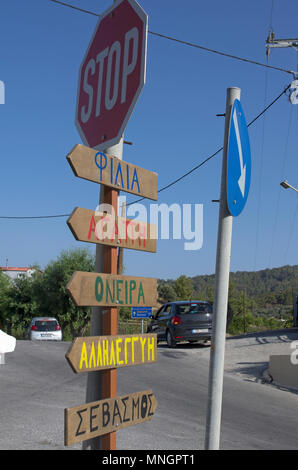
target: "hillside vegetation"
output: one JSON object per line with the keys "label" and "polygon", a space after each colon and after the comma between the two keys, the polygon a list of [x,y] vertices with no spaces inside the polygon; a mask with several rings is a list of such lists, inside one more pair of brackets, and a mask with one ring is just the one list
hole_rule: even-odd
{"label": "hillside vegetation", "polygon": [[[233,319],[229,327],[231,333],[237,333],[292,326],[293,308],[293,301],[294,293],[298,292],[298,266],[285,266],[277,268],[261,270],[254,272],[230,272],[229,304],[233,312]],[[187,277],[183,275],[175,280],[159,280],[159,295],[161,301],[166,301],[184,299],[197,299],[213,301],[215,275],[200,275],[193,277]]]}
{"label": "hillside vegetation", "polygon": [[[25,331],[34,316],[55,316],[59,321],[63,331],[64,339],[87,335],[89,330],[91,308],[87,307],[76,307],[66,291],[67,283],[75,271],[94,271],[94,255],[85,249],[80,248],[61,252],[58,257],[47,265],[42,274],[38,268],[31,277],[21,277],[12,281],[0,271],[0,329],[13,334],[19,338],[23,337]],[[298,266],[285,266],[279,268],[262,270],[257,272],[236,272],[230,274],[229,299],[229,312],[233,312],[233,318],[228,327],[228,332],[234,334],[292,326],[293,310],[293,296],[298,290]],[[177,300],[199,299],[213,302],[215,275],[203,275],[192,277],[182,275],[176,279],[164,280],[158,280],[158,291],[160,303]],[[119,329],[120,322],[126,326],[131,319],[131,307],[121,307],[119,311]]]}

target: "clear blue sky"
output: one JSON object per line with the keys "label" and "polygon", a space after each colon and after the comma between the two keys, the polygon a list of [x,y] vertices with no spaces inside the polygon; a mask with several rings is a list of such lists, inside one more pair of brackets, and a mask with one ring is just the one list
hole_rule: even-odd
{"label": "clear blue sky", "polygon": [[[1,198],[0,216],[32,216],[70,213],[75,206],[94,209],[98,200],[99,185],[74,177],[65,156],[74,145],[81,142],[74,123],[78,70],[97,21],[95,17],[53,3],[48,0],[2,0],[0,20],[0,78],[6,85],[6,103],[0,106]],[[242,89],[241,99],[247,121],[251,120],[293,80],[291,75],[224,57],[159,38],[149,34],[146,84],[125,131],[125,138],[133,142],[133,146],[125,146],[122,159],[159,173],[158,187],[162,187],[196,165],[223,145],[224,118],[215,115],[225,112],[226,87],[236,86]],[[231,271],[259,269],[298,264],[298,195],[291,190],[283,190],[279,184],[284,178],[298,188],[298,106],[291,105],[286,94],[249,129],[252,155],[251,191],[244,212],[233,221]],[[265,43],[271,21],[276,38],[297,38],[298,3],[287,0],[273,0],[260,1],[216,0],[210,2],[191,0],[139,0],[140,4],[149,16],[149,30],[243,57],[266,63]],[[184,251],[184,240],[158,241],[158,252],[154,254],[125,250],[124,259],[127,274],[165,278],[175,278],[181,274],[190,276],[214,273],[218,222],[218,205],[210,201],[219,197],[221,158],[220,153],[200,169],[171,188],[161,193],[158,202],[203,204],[203,247],[197,251]],[[7,258],[9,266],[26,266],[36,262],[43,268],[60,254],[61,250],[87,245],[74,239],[66,224],[66,218],[32,220],[0,220],[0,264],[5,265]],[[297,70],[298,53],[293,49],[273,49],[268,63],[287,69]],[[111,5],[112,0],[68,0],[73,5],[100,13]],[[136,198],[127,194],[128,203]],[[95,245],[89,245],[91,252],[95,251]]]}

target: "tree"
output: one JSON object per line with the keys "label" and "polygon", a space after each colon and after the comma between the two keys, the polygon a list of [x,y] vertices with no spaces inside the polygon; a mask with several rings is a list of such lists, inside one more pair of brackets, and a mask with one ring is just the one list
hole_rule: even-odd
{"label": "tree", "polygon": [[88,250],[79,248],[62,252],[56,261],[53,261],[48,264],[42,276],[39,278],[34,287],[35,293],[39,295],[40,313],[43,315],[55,316],[58,320],[62,328],[69,326],[72,336],[82,336],[85,332],[90,320],[91,311],[89,307],[76,307],[66,291],[66,285],[75,271],[94,272],[94,257]]}
{"label": "tree", "polygon": [[34,298],[34,292],[33,288],[36,278],[40,271],[35,271],[30,277],[23,275],[12,280],[5,275],[1,273],[0,280],[0,322],[9,334],[14,330],[14,334],[20,328],[19,333],[30,322],[31,318],[38,313],[39,301]]}
{"label": "tree", "polygon": [[185,275],[181,275],[174,283],[174,290],[176,294],[178,300],[191,300],[194,290],[193,284],[191,279],[186,277]]}
{"label": "tree", "polygon": [[175,291],[173,287],[168,283],[162,283],[158,285],[158,293],[159,301],[162,303],[171,302],[176,300],[177,298],[176,292]]}
{"label": "tree", "polygon": [[6,326],[8,313],[10,303],[10,299],[9,292],[10,294],[11,283],[8,277],[6,276],[1,272],[0,273],[0,329],[2,329]]}

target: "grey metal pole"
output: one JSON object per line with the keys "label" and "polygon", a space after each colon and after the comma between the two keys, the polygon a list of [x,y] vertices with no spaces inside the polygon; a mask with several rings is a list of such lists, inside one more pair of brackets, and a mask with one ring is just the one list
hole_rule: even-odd
{"label": "grey metal pole", "polygon": [[[87,373],[86,399],[86,403],[101,400],[101,387],[102,389],[101,375],[101,371],[96,371]],[[104,307],[91,307],[90,336],[98,336],[102,335],[102,316],[104,313]],[[99,273],[103,272],[103,253],[104,245],[97,244],[96,247],[95,272]],[[123,136],[118,144],[104,150],[104,153],[115,156],[119,159],[122,159],[123,147]],[[82,447],[85,451],[87,449],[96,450],[101,450],[101,439],[99,436],[83,442]],[[100,185],[99,205],[104,202],[104,185]]]}
{"label": "grey metal pole", "polygon": [[227,312],[229,281],[230,261],[233,217],[228,212],[226,201],[226,182],[227,166],[228,144],[230,117],[233,104],[236,99],[240,99],[240,94],[241,90],[238,88],[227,88],[226,105],[224,141],[222,167],[220,201],[217,247],[214,302],[213,311],[213,330],[210,357],[209,381],[206,425],[205,446],[206,450],[219,450],[223,384],[225,342],[226,330]]}

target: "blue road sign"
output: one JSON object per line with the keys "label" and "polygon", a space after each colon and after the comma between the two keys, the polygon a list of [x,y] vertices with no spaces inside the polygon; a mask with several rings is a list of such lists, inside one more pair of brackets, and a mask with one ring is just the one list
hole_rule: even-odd
{"label": "blue road sign", "polygon": [[229,212],[233,216],[238,216],[242,211],[246,203],[249,191],[251,178],[251,155],[248,131],[246,122],[242,107],[239,100],[235,100],[232,109],[230,121],[230,125],[228,145],[227,172],[227,204]]}
{"label": "blue road sign", "polygon": [[152,307],[132,307],[132,318],[150,318],[152,315]]}

